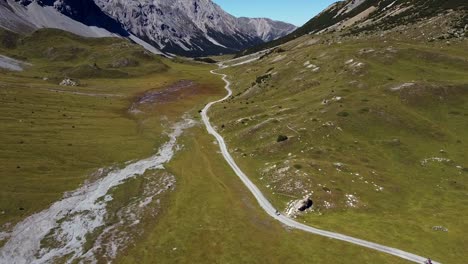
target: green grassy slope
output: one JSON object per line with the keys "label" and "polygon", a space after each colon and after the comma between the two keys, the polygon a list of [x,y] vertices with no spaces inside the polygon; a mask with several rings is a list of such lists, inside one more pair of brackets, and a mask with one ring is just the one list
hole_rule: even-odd
{"label": "green grassy slope", "polygon": [[[312,225],[396,247],[448,263],[463,263],[466,253],[467,174],[468,68],[466,42],[421,44],[383,39],[357,40],[338,43],[326,37],[314,39],[308,36],[289,43],[263,57],[260,61],[225,70],[233,81],[234,96],[228,102],[215,106],[211,114],[237,161],[279,209],[285,209],[288,202],[312,193],[314,208],[297,219]],[[0,30],[0,53],[33,64],[21,72],[0,71],[0,134],[0,231],[7,231],[17,222],[46,207],[86,181],[98,178],[97,169],[122,166],[125,162],[150,156],[166,138],[167,127],[187,112],[192,117],[207,102],[223,95],[221,79],[208,73],[213,66],[157,57],[124,40],[114,39],[86,39],[56,30],[41,30],[26,38]],[[204,263],[305,263],[405,263],[399,259],[355,246],[287,229],[266,216],[217,152],[217,147],[201,127],[195,127],[182,138],[183,147],[165,171],[151,171],[112,190],[113,201],[109,203],[106,225],[113,225],[121,221],[120,214],[165,173],[174,174],[177,180],[174,192],[162,195],[143,212],[138,212],[142,225],[121,227],[120,235],[125,234],[132,241],[118,254],[117,262]],[[195,84],[193,92],[177,94],[165,103],[140,106],[138,115],[130,111],[139,98],[151,92],[162,91],[181,80],[192,80]],[[81,83],[76,88],[57,85],[65,78],[71,78]],[[101,229],[88,236],[87,249],[92,247]],[[444,226],[449,232],[432,230],[434,226]],[[288,140],[277,142],[278,135],[286,135]],[[56,241],[44,239],[43,247]],[[109,258],[98,256],[104,263]]]}
{"label": "green grassy slope", "polygon": [[[462,263],[467,256],[465,250],[468,245],[466,234],[468,157],[466,153],[468,137],[468,55],[465,41],[452,44],[437,42],[426,44],[382,38],[336,42],[330,41],[327,36],[319,37],[306,36],[286,44],[253,63],[225,69],[233,83],[234,96],[226,102],[215,106],[211,115],[237,161],[277,207],[286,210],[287,203],[311,193],[314,203],[313,210],[297,217],[311,225],[355,236],[431,257],[445,263]],[[277,143],[278,135],[287,135],[288,140]],[[437,226],[447,227],[448,232],[432,230]]]}
{"label": "green grassy slope", "polygon": [[101,38],[97,39],[80,37],[67,32],[53,29],[46,29],[37,31],[28,36],[21,38],[11,33],[0,33],[2,44],[0,48],[4,55],[8,55],[23,60],[34,62],[35,66],[33,70],[27,72],[31,74],[39,72],[50,79],[59,79],[64,77],[77,78],[107,78],[132,77],[146,75],[152,73],[164,72],[168,68],[160,59],[136,45],[134,45],[127,41],[113,38]]}
{"label": "green grassy slope", "polygon": [[300,231],[288,229],[265,214],[239,179],[230,169],[221,155],[217,153],[218,146],[212,143],[213,138],[204,131],[201,125],[188,131],[182,139],[183,149],[168,166],[168,170],[177,177],[176,190],[163,205],[164,211],[157,221],[151,220],[145,222],[145,232],[135,246],[121,254],[116,263],[264,263],[408,263],[401,259],[353,245],[308,234]]}
{"label": "green grassy slope", "polygon": [[[0,69],[0,110],[1,114],[0,139],[0,226],[6,223],[10,226],[25,217],[44,208],[61,197],[65,191],[73,190],[86,180],[92,179],[96,169],[112,166],[121,166],[124,162],[150,156],[166,138],[163,133],[168,125],[177,120],[186,112],[196,111],[195,105],[205,103],[211,96],[219,94],[221,81],[207,73],[210,67],[186,62],[175,62],[152,55],[138,46],[121,39],[86,39],[58,30],[41,30],[24,38],[2,31],[0,39],[8,39],[9,44],[0,46],[0,54],[20,59],[32,64],[22,72],[11,72]],[[181,79],[193,80],[198,86],[197,92],[173,102],[156,106],[146,107],[142,113],[134,114],[129,111],[133,103],[146,92],[160,90]],[[76,87],[66,87],[58,85],[64,77],[72,77],[81,84]]]}
{"label": "green grassy slope", "polygon": [[[367,18],[361,21],[358,19],[354,25],[349,26],[337,35],[356,36],[360,34],[374,34],[379,35],[386,31],[395,31],[393,32],[407,31],[409,25],[419,24],[422,27],[432,24],[432,30],[438,33],[437,37],[441,37],[440,33],[447,33],[448,29],[462,29],[466,24],[468,20],[468,6],[464,0],[414,0],[410,1],[402,0],[366,0],[348,12],[341,12],[345,5],[354,1],[349,0],[345,1],[338,1],[322,12],[311,19],[302,26],[288,35],[273,41],[250,48],[240,52],[237,56],[249,54],[281,45],[305,35],[318,33],[331,27],[358,16],[370,8],[374,8]],[[424,38],[430,35],[419,30],[414,33]],[[443,24],[448,24],[442,31],[434,29],[441,25],[440,19]],[[399,6],[398,11],[390,9],[391,6],[395,7]],[[361,23],[361,22],[372,20],[372,23]],[[337,29],[331,29],[327,32],[333,32]],[[452,38],[450,34],[445,37]]]}
{"label": "green grassy slope", "polygon": [[[32,63],[24,72],[0,71],[0,109],[1,113],[0,140],[0,231],[9,231],[14,224],[31,214],[43,209],[62,197],[64,192],[75,189],[84,182],[101,177],[97,169],[122,166],[128,161],[148,157],[165,141],[168,126],[185,114],[196,118],[196,111],[209,101],[224,95],[223,81],[208,72],[213,66],[192,63],[181,59],[167,60],[148,54],[138,47],[117,39],[85,39],[54,30],[44,30],[26,38],[2,32],[13,45],[1,45],[0,53]],[[182,148],[165,170],[150,171],[111,190],[112,201],[108,203],[105,225],[87,236],[85,250],[92,249],[99,237],[104,243],[126,241],[118,253],[116,262],[125,263],[240,263],[300,263],[309,262],[358,263],[378,261],[382,263],[407,263],[394,257],[344,243],[318,237],[285,228],[265,214],[219,155],[210,135],[200,125],[187,132],[180,141]],[[181,80],[191,80],[196,83],[190,93],[179,93],[162,103],[138,105],[139,114],[129,111],[139,98],[152,92],[160,92]],[[142,210],[138,205],[148,190],[159,190],[158,181],[167,173],[174,175],[177,180],[172,191],[159,195]],[[65,77],[72,77],[81,83],[76,87],[64,87],[57,84]],[[97,244],[104,247],[96,256],[100,264],[111,260],[104,244]],[[116,68],[110,64],[123,57],[129,58],[130,66]],[[42,248],[58,245],[51,235],[41,242]],[[113,233],[100,237],[104,228],[116,227]],[[66,262],[67,256],[54,261],[60,263]],[[134,217],[141,221],[136,226]]]}

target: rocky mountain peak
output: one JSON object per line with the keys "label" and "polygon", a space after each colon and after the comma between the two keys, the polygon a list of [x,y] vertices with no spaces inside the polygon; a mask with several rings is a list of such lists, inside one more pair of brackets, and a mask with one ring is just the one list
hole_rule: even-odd
{"label": "rocky mountain peak", "polygon": [[[135,1],[123,0],[94,0],[102,9],[124,25],[127,30],[151,43],[160,49],[167,52],[186,55],[208,55],[235,51],[283,36],[294,30],[296,26],[276,21],[241,18],[237,18],[227,13],[210,0],[162,0],[155,1],[141,0]],[[262,26],[257,25],[261,23],[268,25]]]}
{"label": "rocky mountain peak", "polygon": [[4,2],[0,6],[0,26],[14,31],[30,31],[40,28],[48,27],[62,29],[80,35],[88,37],[95,37],[116,36],[129,37],[138,43],[170,53],[188,56],[202,56],[233,52],[260,44],[284,36],[297,28],[287,23],[264,19],[237,18],[224,11],[221,7],[209,0],[0,0]]}

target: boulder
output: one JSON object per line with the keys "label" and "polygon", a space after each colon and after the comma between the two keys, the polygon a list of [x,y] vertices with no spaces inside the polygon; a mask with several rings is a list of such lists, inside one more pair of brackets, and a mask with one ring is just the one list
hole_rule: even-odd
{"label": "boulder", "polygon": [[277,142],[282,142],[288,140],[288,137],[284,135],[279,135],[277,139]]}
{"label": "boulder", "polygon": [[295,203],[294,208],[298,211],[304,211],[309,208],[312,207],[313,203],[313,201],[308,197],[305,198],[300,200],[299,200]]}
{"label": "boulder", "polygon": [[78,82],[68,78],[64,79],[60,82],[60,84],[58,85],[63,86],[79,86]]}
{"label": "boulder", "polygon": [[448,229],[446,227],[442,226],[434,226],[431,228],[435,231],[449,232],[448,231]]}

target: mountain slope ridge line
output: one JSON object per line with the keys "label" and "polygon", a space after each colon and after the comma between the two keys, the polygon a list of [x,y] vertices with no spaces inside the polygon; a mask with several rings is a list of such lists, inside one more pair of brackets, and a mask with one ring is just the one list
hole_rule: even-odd
{"label": "mountain slope ridge line", "polygon": [[294,31],[297,27],[291,24],[266,18],[254,18],[236,17],[227,12],[211,0],[199,0],[195,1],[177,0],[139,1],[115,0],[0,0],[0,29],[5,29],[21,34],[29,34],[39,29],[46,28],[56,28],[82,36],[95,38],[104,37],[120,37],[130,39],[154,53],[175,54],[181,56],[196,57],[237,52],[284,36]]}
{"label": "mountain slope ridge line", "polygon": [[[258,188],[239,167],[229,153],[223,137],[216,131],[209,121],[208,112],[213,105],[221,102],[227,99],[232,95],[232,91],[230,88],[231,83],[227,78],[227,74],[218,73],[214,70],[211,70],[210,73],[220,76],[225,83],[224,87],[228,93],[225,97],[208,103],[201,111],[202,119],[209,134],[213,135],[216,139],[220,148],[222,154],[224,158],[239,178],[254,196],[258,203],[266,213],[278,221],[290,227],[295,228],[310,233],[326,237],[343,241],[392,255],[417,263],[426,263],[427,258],[398,249],[386,246],[334,232],[318,229],[295,221],[281,214],[277,214],[277,210],[268,200]],[[220,69],[228,68],[221,63],[219,65]],[[440,262],[432,261],[433,264],[441,264]]]}

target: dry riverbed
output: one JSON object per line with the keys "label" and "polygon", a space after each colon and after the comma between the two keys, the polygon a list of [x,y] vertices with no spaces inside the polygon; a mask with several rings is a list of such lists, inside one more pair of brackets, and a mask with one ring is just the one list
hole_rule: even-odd
{"label": "dry riverbed", "polygon": [[[110,259],[116,256],[118,250],[125,246],[128,240],[124,233],[119,233],[120,228],[139,224],[138,216],[140,209],[146,207],[152,202],[156,202],[159,195],[171,189],[175,184],[175,177],[169,174],[162,174],[157,180],[153,182],[151,188],[146,188],[142,195],[132,200],[132,203],[120,210],[116,215],[121,220],[113,225],[106,225],[108,204],[113,200],[111,191],[118,186],[135,177],[140,177],[148,171],[153,170],[164,170],[164,164],[171,160],[177,148],[177,139],[184,130],[192,126],[194,122],[188,118],[173,125],[172,130],[168,135],[170,139],[160,147],[157,154],[142,160],[130,162],[123,168],[111,170],[100,178],[64,195],[63,199],[55,203],[47,209],[42,211],[27,218],[1,235],[8,240],[0,251],[0,261],[6,263],[44,263],[58,260],[75,261],[85,260],[90,261],[95,261],[97,252],[105,253],[105,258]],[[91,248],[86,248],[90,234],[97,237]]]}

